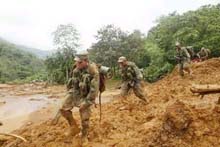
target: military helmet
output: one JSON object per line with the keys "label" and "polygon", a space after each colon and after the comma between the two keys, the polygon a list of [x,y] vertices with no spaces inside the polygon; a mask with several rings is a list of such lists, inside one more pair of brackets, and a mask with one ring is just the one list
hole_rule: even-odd
{"label": "military helmet", "polygon": [[74,61],[81,61],[87,59],[88,59],[88,51],[84,50],[80,51],[76,54],[76,55],[74,59]]}
{"label": "military helmet", "polygon": [[175,44],[176,47],[180,47],[180,43],[177,41]]}
{"label": "military helmet", "polygon": [[118,63],[121,63],[127,61],[126,57],[122,56],[120,58],[119,56]]}
{"label": "military helmet", "polygon": [[201,51],[204,51],[205,49],[205,47],[203,47],[202,46]]}

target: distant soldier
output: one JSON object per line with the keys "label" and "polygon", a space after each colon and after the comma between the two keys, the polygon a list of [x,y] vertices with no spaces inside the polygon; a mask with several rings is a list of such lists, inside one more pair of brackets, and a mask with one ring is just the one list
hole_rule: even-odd
{"label": "distant soldier", "polygon": [[91,106],[95,103],[95,99],[97,96],[99,88],[99,75],[97,67],[95,64],[89,62],[88,58],[88,54],[86,51],[85,53],[81,53],[76,56],[74,60],[75,60],[75,66],[77,66],[73,69],[72,76],[69,83],[68,81],[68,92],[66,98],[60,111],[62,115],[68,122],[70,127],[68,131],[65,134],[68,136],[74,136],[80,132],[80,129],[79,129],[75,120],[72,115],[72,111],[71,110],[75,107],[79,107],[79,109],[81,120],[81,136],[83,145],[88,143],[88,137],[89,121],[91,114]]}
{"label": "distant soldier", "polygon": [[203,47],[201,49],[197,54],[197,55],[202,61],[206,60],[210,57],[211,53],[211,51],[210,50]]}
{"label": "distant soldier", "polygon": [[121,90],[121,94],[123,97],[127,95],[130,89],[133,89],[135,95],[142,100],[142,101],[147,102],[147,101],[143,93],[143,87],[141,85],[141,81],[143,78],[143,76],[141,72],[135,64],[135,63],[127,61],[126,57],[123,57],[123,56],[119,58],[118,61],[119,64],[121,69],[122,83]]}
{"label": "distant soldier", "polygon": [[192,73],[192,72],[189,66],[190,64],[190,55],[186,48],[185,47],[181,47],[180,43],[178,41],[176,44],[176,55],[175,57],[178,62],[179,70],[179,74],[182,76],[184,76],[184,71],[185,71],[190,74]]}

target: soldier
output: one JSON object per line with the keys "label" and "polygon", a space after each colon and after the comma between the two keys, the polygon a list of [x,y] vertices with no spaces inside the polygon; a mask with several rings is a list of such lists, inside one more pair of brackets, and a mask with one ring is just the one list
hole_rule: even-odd
{"label": "soldier", "polygon": [[127,95],[130,89],[134,89],[133,90],[136,96],[145,102],[147,102],[143,93],[143,88],[140,83],[143,78],[143,76],[138,68],[135,64],[135,63],[127,61],[126,57],[121,56],[118,60],[119,65],[121,69],[122,83],[121,90],[121,94],[124,98]]}
{"label": "soldier", "polygon": [[176,54],[175,58],[177,59],[179,68],[179,74],[182,76],[184,76],[184,71],[188,72],[191,76],[192,72],[189,66],[190,62],[190,55],[185,47],[181,47],[180,43],[178,41],[176,44]]}
{"label": "soldier", "polygon": [[60,111],[63,117],[67,120],[70,127],[65,135],[70,136],[74,136],[80,132],[80,130],[77,125],[75,120],[72,115],[72,111],[71,110],[75,107],[79,107],[79,109],[81,120],[81,134],[82,144],[87,144],[88,142],[88,138],[89,121],[91,114],[91,106],[95,103],[95,99],[97,96],[99,88],[99,75],[97,67],[95,64],[89,62],[88,58],[88,54],[89,53],[86,52],[78,54],[77,55],[74,60],[75,60],[75,64],[76,66],[73,70],[72,76],[67,86],[68,88],[68,92],[62,107]]}
{"label": "soldier", "polygon": [[206,60],[210,57],[211,51],[210,50],[203,47],[201,49],[197,54],[197,55],[202,61]]}

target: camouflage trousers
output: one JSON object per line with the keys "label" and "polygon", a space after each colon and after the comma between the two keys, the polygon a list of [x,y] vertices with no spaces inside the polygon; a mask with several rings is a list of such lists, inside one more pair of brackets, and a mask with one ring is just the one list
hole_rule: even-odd
{"label": "camouflage trousers", "polygon": [[182,61],[184,62],[180,62],[178,65],[179,73],[181,76],[184,76],[184,70],[189,70],[190,66],[190,63],[187,61]]}
{"label": "camouflage trousers", "polygon": [[[61,109],[63,111],[70,111],[75,107],[80,107],[80,105],[85,104],[85,99],[85,98],[80,97],[76,92],[70,91],[69,91],[66,96],[62,106]],[[91,114],[91,105],[86,104],[87,106],[86,105],[85,109],[81,109],[79,110],[81,119],[82,130],[82,134],[87,134],[89,127],[89,121]]]}
{"label": "camouflage trousers", "polygon": [[140,98],[140,99],[145,101],[146,100],[144,95],[144,91],[143,87],[142,87],[140,82],[136,82],[131,84],[131,82],[126,81],[125,83],[124,81],[121,87],[121,96],[125,97],[126,96],[127,96],[130,90],[133,89],[134,94],[139,98]]}

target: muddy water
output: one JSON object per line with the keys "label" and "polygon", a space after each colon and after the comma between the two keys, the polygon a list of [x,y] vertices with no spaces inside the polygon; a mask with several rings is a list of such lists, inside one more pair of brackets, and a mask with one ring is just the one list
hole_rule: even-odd
{"label": "muddy water", "polygon": [[[0,120],[3,124],[3,126],[0,126],[0,132],[5,132],[7,133],[20,128],[20,127],[29,123],[29,122],[34,123],[36,123],[41,122],[54,117],[58,109],[61,105],[64,99],[49,99],[47,95],[41,95],[43,94],[39,95],[19,96],[1,96],[0,99]],[[107,90],[109,91],[105,91],[102,95],[102,103],[106,103],[112,100],[114,96],[118,94],[119,92],[120,91]],[[97,97],[96,101],[97,105],[99,103],[98,99]],[[73,111],[78,111],[77,107],[76,109],[73,109]]]}
{"label": "muddy water", "polygon": [[4,125],[0,127],[0,132],[9,132],[13,130],[17,129],[23,125],[28,119],[29,115],[34,112],[43,108],[44,107],[46,107],[51,104],[56,105],[60,104],[60,100],[54,99],[48,99],[46,95],[32,95],[30,96],[24,96],[8,97],[4,97],[0,98],[0,102],[5,102],[0,105],[0,120],[3,124]]}

